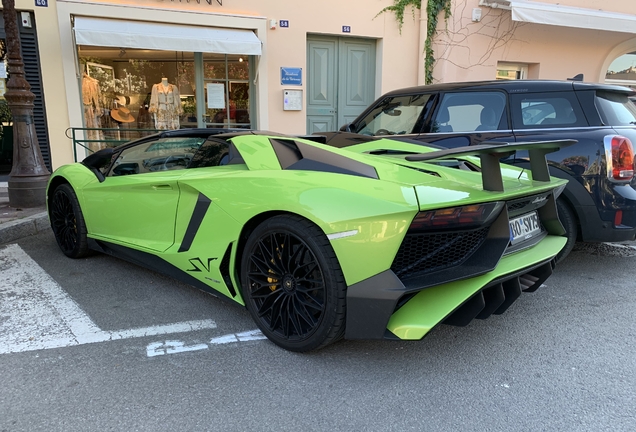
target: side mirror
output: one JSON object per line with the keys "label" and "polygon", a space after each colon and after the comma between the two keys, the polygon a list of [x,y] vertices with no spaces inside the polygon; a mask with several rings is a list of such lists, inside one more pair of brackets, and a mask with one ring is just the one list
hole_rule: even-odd
{"label": "side mirror", "polygon": [[99,169],[106,167],[111,163],[114,152],[114,148],[110,147],[108,148],[102,149],[86,157],[81,163],[93,171],[98,178],[101,183],[105,180],[104,176]]}
{"label": "side mirror", "polygon": [[346,124],[342,126],[339,130],[339,131],[344,132],[352,132],[351,125],[352,127],[352,123],[346,123]]}

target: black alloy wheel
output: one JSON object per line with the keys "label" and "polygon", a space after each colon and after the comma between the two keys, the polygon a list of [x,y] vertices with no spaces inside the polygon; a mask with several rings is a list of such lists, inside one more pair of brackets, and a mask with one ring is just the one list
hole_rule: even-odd
{"label": "black alloy wheel", "polygon": [[331,245],[322,231],[311,222],[295,216],[276,216],[264,222],[253,231],[246,242],[242,259],[241,275],[243,295],[247,308],[261,330],[271,341],[288,350],[303,352],[323,347],[341,338],[344,334],[345,320],[345,298],[346,288],[343,275]]}
{"label": "black alloy wheel", "polygon": [[59,247],[66,256],[73,258],[80,258],[89,255],[86,226],[80,206],[75,193],[70,185],[66,184],[61,184],[54,191],[49,204],[49,210],[51,225],[54,234]]}

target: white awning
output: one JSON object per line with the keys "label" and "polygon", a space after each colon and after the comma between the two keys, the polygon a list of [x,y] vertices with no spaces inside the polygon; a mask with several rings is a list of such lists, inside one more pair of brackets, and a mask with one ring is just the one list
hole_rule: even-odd
{"label": "white awning", "polygon": [[512,20],[517,21],[560,26],[578,28],[618,32],[629,33],[636,34],[636,16],[634,15],[575,7],[530,1],[514,0],[509,1],[512,12]]}
{"label": "white awning", "polygon": [[253,32],[249,30],[169,24],[75,16],[74,25],[76,44],[107,47],[132,48],[158,50],[198,52],[228,54],[261,55],[261,42]]}

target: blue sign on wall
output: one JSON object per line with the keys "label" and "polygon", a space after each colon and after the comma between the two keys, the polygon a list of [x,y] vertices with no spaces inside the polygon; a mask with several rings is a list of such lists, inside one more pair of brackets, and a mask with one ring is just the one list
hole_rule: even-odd
{"label": "blue sign on wall", "polygon": [[284,85],[298,85],[298,86],[302,85],[302,68],[281,67],[281,84]]}
{"label": "blue sign on wall", "polygon": [[35,0],[35,6],[42,7],[48,7],[48,0]]}
{"label": "blue sign on wall", "polygon": [[289,28],[289,20],[279,20],[279,24],[281,28]]}

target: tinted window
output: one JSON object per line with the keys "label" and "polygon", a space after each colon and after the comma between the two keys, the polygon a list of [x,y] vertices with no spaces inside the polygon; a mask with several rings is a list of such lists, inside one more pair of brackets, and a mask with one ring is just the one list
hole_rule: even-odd
{"label": "tinted window", "polygon": [[176,137],[172,138],[165,138],[154,141],[144,143],[125,149],[118,154],[114,163],[110,175],[114,176],[146,173],[150,172],[181,169],[185,169],[190,162],[194,154],[205,140],[204,138],[181,137]]}
{"label": "tinted window", "polygon": [[431,132],[466,132],[498,130],[503,119],[504,127],[507,127],[505,120],[505,111],[506,99],[504,94],[500,92],[465,92],[463,93],[448,93],[444,95],[439,108],[436,113],[431,126]]}
{"label": "tinted window", "polygon": [[629,99],[627,95],[623,94],[607,92],[598,92],[596,99],[597,107],[605,124],[611,126],[619,126],[632,125],[636,124],[636,107]]}
{"label": "tinted window", "polygon": [[233,145],[222,139],[210,138],[205,142],[194,156],[190,164],[189,168],[194,168],[220,166],[232,164],[245,164],[240,154]]}
{"label": "tinted window", "polygon": [[513,125],[515,129],[553,128],[564,127],[573,127],[586,126],[587,123],[574,93],[560,93],[533,94],[517,95],[511,96],[511,107],[513,115]]}
{"label": "tinted window", "polygon": [[366,135],[386,135],[419,133],[421,129],[422,120],[424,116],[423,112],[427,103],[431,96],[428,94],[388,97],[383,100],[366,115],[362,120],[358,121],[355,132]]}

